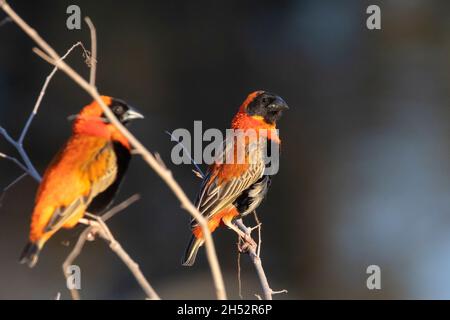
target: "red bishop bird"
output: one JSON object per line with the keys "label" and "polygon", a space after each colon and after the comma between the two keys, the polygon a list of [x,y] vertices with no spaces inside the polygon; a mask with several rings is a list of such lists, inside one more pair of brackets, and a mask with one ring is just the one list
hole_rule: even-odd
{"label": "red bishop bird", "polygon": [[[266,159],[262,150],[272,142],[280,145],[280,140],[276,131],[276,124],[282,114],[288,107],[286,103],[282,98],[275,94],[263,91],[257,91],[250,94],[240,107],[231,124],[231,129],[241,129],[244,133],[251,130],[255,132],[259,141],[264,141],[255,148],[250,147],[252,139],[232,139],[225,142],[225,150],[234,150],[235,156],[239,148],[244,151],[243,161],[232,163],[228,161],[217,161],[209,167],[203,181],[195,204],[202,215],[207,219],[209,231],[213,232],[221,223],[232,229],[237,230],[232,220],[243,217],[252,212],[259,206],[266,195],[270,185],[271,177],[266,171]],[[182,261],[183,266],[190,266],[194,264],[198,250],[204,244],[203,232],[194,219],[191,223],[192,236]]]}
{"label": "red bishop bird", "polygon": [[[29,240],[20,258],[20,263],[27,263],[29,267],[33,267],[37,262],[39,253],[48,239],[61,228],[73,228],[87,212],[97,214],[106,209],[111,203],[126,172],[131,157],[129,141],[108,120],[99,104],[95,101],[83,108],[75,118],[71,136],[52,161],[46,170],[38,190],[32,215]],[[134,119],[144,118],[141,114],[134,110],[123,101],[105,96],[100,97],[124,126]]]}

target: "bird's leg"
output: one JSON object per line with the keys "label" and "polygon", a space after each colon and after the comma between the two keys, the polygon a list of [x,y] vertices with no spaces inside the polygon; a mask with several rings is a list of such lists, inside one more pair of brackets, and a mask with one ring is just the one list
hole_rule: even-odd
{"label": "bird's leg", "polygon": [[91,229],[86,239],[89,241],[94,241],[96,237],[96,234],[102,230],[102,225],[99,220],[101,218],[97,216],[86,212],[85,215],[86,216],[90,218],[80,218],[79,223],[83,224],[91,228]]}
{"label": "bird's leg", "polygon": [[91,219],[83,218],[81,218],[78,222],[78,223],[88,226],[94,226],[96,223],[97,222]]}
{"label": "bird's leg", "polygon": [[87,212],[84,214],[94,220],[93,221],[93,222],[97,228],[101,231],[107,240],[111,241],[113,238],[111,231],[109,229],[101,216],[95,215],[88,212]]}
{"label": "bird's leg", "polygon": [[99,216],[96,215],[88,212],[85,212],[84,215],[89,218],[90,218],[89,220],[91,221],[96,220],[94,221],[98,221],[99,217]]}
{"label": "bird's leg", "polygon": [[234,231],[244,240],[244,244],[242,248],[242,251],[246,251],[245,246],[245,244],[247,244],[252,247],[255,248],[257,248],[257,244],[256,243],[251,237],[251,236],[241,230],[234,224],[232,222],[230,219],[224,219],[222,220],[227,227]]}

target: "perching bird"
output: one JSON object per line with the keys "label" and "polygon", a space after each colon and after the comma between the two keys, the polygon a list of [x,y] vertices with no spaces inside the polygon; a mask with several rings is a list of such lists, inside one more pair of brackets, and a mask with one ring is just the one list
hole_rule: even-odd
{"label": "perching bird", "polygon": [[[115,195],[128,166],[131,157],[129,141],[109,121],[98,103],[94,101],[83,108],[81,112],[75,116],[71,136],[52,161],[46,170],[38,190],[32,215],[29,237],[29,242],[21,255],[20,262],[25,263],[32,267],[37,263],[39,253],[48,239],[61,228],[73,228],[87,211],[96,215],[109,206]],[[144,118],[141,114],[131,108],[123,101],[102,95],[102,99],[123,125],[127,125],[133,119]]]}
{"label": "perching bird", "polygon": [[[210,165],[204,178],[195,205],[208,222],[208,228],[212,233],[221,223],[236,231],[237,229],[232,223],[234,219],[244,216],[252,212],[260,205],[268,190],[271,180],[271,175],[265,173],[266,164],[262,148],[272,142],[280,145],[280,140],[276,131],[270,129],[276,129],[276,123],[280,118],[284,110],[288,109],[286,102],[277,95],[262,91],[257,91],[250,94],[240,107],[238,113],[233,117],[231,129],[241,129],[244,133],[253,129],[256,134],[266,144],[260,144],[255,148],[250,147],[251,139],[232,139],[225,142],[225,150],[232,150],[236,156],[239,147],[244,155],[240,163],[235,156],[233,164],[226,161],[216,162]],[[192,236],[187,248],[182,262],[183,266],[190,266],[194,264],[198,250],[204,243],[201,227],[193,220],[191,224]]]}

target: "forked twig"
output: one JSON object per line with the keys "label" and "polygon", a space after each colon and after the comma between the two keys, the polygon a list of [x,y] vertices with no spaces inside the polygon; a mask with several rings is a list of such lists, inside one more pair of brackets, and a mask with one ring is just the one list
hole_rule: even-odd
{"label": "forked twig", "polygon": [[[109,219],[119,212],[125,209],[139,199],[139,195],[134,195],[111,209],[100,217],[96,216],[85,222],[88,226],[80,235],[74,247],[62,265],[63,272],[66,278],[69,276],[68,271],[74,261],[81,253],[86,241],[93,241],[97,235],[108,243],[111,250],[121,259],[131,272],[149,299],[155,300],[159,300],[160,298],[156,292],[146,279],[140,269],[138,264],[134,262],[120,244],[114,237],[112,233],[105,223],[105,221]],[[80,296],[78,290],[73,287],[70,291],[73,300],[79,300]],[[88,215],[92,217],[94,215]]]}
{"label": "forked twig", "polygon": [[181,205],[198,223],[202,230],[205,240],[205,244],[207,256],[214,282],[217,297],[220,299],[226,299],[226,294],[225,287],[213,240],[206,220],[189,199],[183,190],[173,177],[171,171],[166,168],[162,167],[152,153],[147,150],[143,144],[122,125],[101,98],[95,86],[90,85],[87,81],[80,76],[77,72],[61,59],[54,49],[9,6],[6,1],[0,0],[0,8],[33,40],[42,50],[35,48],[34,52],[48,62],[54,65],[64,72],[75,82],[82,88],[99,104],[106,116],[110,121],[125,137],[147,163],[160,177],[167,185],[178,199]]}
{"label": "forked twig", "polygon": [[[34,107],[25,124],[17,141],[13,139],[3,127],[0,127],[0,133],[18,152],[22,159],[23,163],[15,157],[9,156],[3,153],[0,153],[0,157],[1,157],[13,162],[21,169],[27,174],[34,178],[36,181],[40,182],[41,178],[40,174],[36,170],[23,146],[23,143],[30,126],[36,115],[42,102],[42,100],[46,92],[48,85],[58,69],[57,67],[54,67],[50,74],[47,76],[43,86],[35,103]],[[76,47],[81,46],[85,50],[81,42],[78,42],[71,47],[61,58],[62,60],[66,58]],[[12,187],[16,183],[21,179],[16,179],[12,184],[8,185],[8,189]]]}
{"label": "forked twig", "polygon": [[[55,74],[58,70],[58,68],[54,67],[50,74],[47,76],[43,86],[36,101],[33,109],[23,129],[17,142],[21,146],[22,146],[26,135],[32,122],[38,111],[49,84]],[[62,60],[66,59],[69,54],[77,47],[80,46],[85,54],[86,50],[81,42],[78,42],[72,46],[61,58]]]}
{"label": "forked twig", "polygon": [[[261,259],[257,252],[258,246],[253,245],[256,242],[250,242],[246,239],[242,239],[242,241],[240,244],[239,251],[248,254],[252,261],[256,270],[264,295],[264,299],[268,300],[272,300],[272,297],[274,294],[287,292],[286,290],[278,291],[273,291],[270,286],[267,279],[262,263]],[[241,218],[235,221],[235,225],[242,231],[251,239],[251,232],[256,228],[260,228],[260,224],[253,228],[246,227]],[[256,298],[260,298],[257,294]]]}
{"label": "forked twig", "polygon": [[[23,146],[24,140],[31,124],[38,111],[47,88],[51,80],[59,68],[56,64],[52,71],[47,77],[36,101],[34,108],[26,122],[18,140],[13,139],[4,128],[0,127],[0,133],[18,152],[22,159],[23,163],[16,158],[0,153],[0,157],[4,158],[14,163],[25,172],[17,178],[4,189],[2,195],[25,176],[28,175],[32,176],[37,182],[41,182],[41,177],[35,168]],[[98,232],[100,236],[109,242],[111,249],[118,255],[131,271],[149,298],[154,299],[159,298],[156,293],[145,278],[141,272],[138,265],[133,261],[119,243],[114,238],[104,222]],[[0,7],[18,24],[17,18],[24,23],[3,0],[0,0]],[[136,196],[129,199],[130,203],[123,203],[108,212],[106,218],[112,217],[116,212],[121,210],[133,202],[137,200]],[[70,256],[69,254],[68,260],[74,258],[78,255],[77,250],[81,250],[86,239],[81,236]],[[88,53],[80,41],[69,49],[64,56],[58,58],[58,62],[62,62],[77,46],[81,46],[85,55]],[[79,298],[78,292],[71,292],[74,298]],[[87,237],[91,232],[83,232]],[[13,16],[7,12],[9,7]],[[36,32],[32,29],[32,33]]]}

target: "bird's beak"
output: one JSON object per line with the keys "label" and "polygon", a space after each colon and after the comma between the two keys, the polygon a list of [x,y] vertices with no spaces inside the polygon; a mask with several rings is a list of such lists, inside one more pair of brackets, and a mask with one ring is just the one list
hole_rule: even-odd
{"label": "bird's beak", "polygon": [[280,97],[276,97],[276,99],[269,105],[269,109],[272,111],[279,111],[288,110],[289,108],[286,102]]}
{"label": "bird's beak", "polygon": [[143,115],[134,109],[133,108],[129,108],[128,111],[125,112],[122,117],[122,122],[129,122],[130,120],[139,119],[143,119],[144,117]]}

